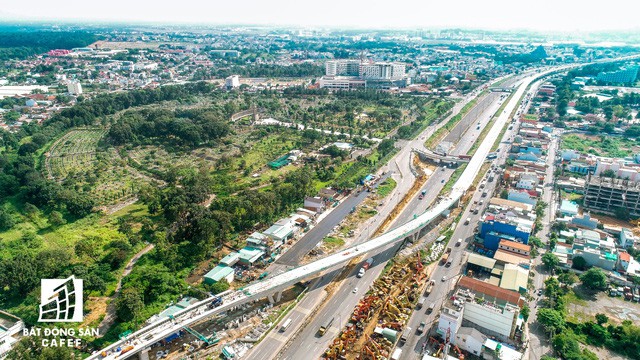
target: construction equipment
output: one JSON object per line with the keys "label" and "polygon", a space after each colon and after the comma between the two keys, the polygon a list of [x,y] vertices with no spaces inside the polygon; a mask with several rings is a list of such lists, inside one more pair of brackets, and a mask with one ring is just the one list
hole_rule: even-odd
{"label": "construction equipment", "polygon": [[[181,325],[182,329],[184,330],[195,337],[199,340],[204,342],[206,346],[207,347],[212,346],[220,342],[220,340],[215,332],[209,337],[207,337],[200,333],[194,329],[186,325]],[[173,315],[169,315],[170,319],[175,321],[176,320],[174,316]]]}

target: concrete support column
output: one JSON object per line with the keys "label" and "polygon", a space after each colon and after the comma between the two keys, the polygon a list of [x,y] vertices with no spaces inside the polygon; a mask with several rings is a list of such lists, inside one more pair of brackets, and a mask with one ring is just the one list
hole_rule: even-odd
{"label": "concrete support column", "polygon": [[273,296],[273,294],[269,294],[268,297],[269,302],[272,304],[276,303],[275,302]]}
{"label": "concrete support column", "polygon": [[280,302],[282,297],[282,291],[280,291],[276,293],[276,302]]}

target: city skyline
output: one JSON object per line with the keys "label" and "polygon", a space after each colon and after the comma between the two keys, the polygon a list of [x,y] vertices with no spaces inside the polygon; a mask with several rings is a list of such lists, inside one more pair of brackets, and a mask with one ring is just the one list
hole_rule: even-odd
{"label": "city skyline", "polygon": [[[529,8],[522,6],[517,9],[507,0],[494,0],[486,2],[458,1],[454,7],[448,3],[436,3],[428,4],[414,0],[401,0],[393,3],[374,1],[345,3],[334,0],[326,0],[319,6],[304,5],[288,0],[265,1],[250,0],[239,2],[210,3],[198,0],[184,0],[177,7],[174,2],[158,1],[153,8],[143,4],[114,0],[106,7],[98,8],[87,3],[74,0],[63,3],[54,3],[36,0],[28,8],[15,3],[7,3],[0,11],[0,21],[102,22],[139,23],[235,25],[261,25],[284,26],[361,28],[394,28],[398,29],[458,27],[462,28],[496,30],[572,31],[585,32],[638,30],[634,12],[616,11],[607,16],[600,8],[586,5],[582,2],[574,0],[564,2],[542,1]],[[607,3],[608,9],[624,9],[634,6],[629,0],[614,0]],[[391,7],[396,11],[388,11],[387,7]]]}

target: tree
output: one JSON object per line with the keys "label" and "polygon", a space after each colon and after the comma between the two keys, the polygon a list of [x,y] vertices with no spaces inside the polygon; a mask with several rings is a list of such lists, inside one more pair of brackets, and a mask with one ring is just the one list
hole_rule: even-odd
{"label": "tree", "polygon": [[608,318],[605,314],[599,313],[598,312],[595,316],[595,317],[597,324],[602,326],[603,324],[607,323],[609,319]]}
{"label": "tree", "polygon": [[123,321],[130,321],[135,319],[139,316],[141,311],[144,307],[143,298],[139,290],[133,287],[123,289],[120,295],[116,300],[116,316]]}
{"label": "tree", "polygon": [[526,323],[527,319],[528,320],[530,313],[530,307],[525,304],[522,309],[521,312],[521,314]]}
{"label": "tree", "polygon": [[221,293],[229,289],[230,285],[228,283],[225,279],[223,279],[215,283],[210,286],[210,290],[214,295],[217,294]]}
{"label": "tree", "polygon": [[592,267],[580,276],[580,279],[584,285],[588,288],[595,290],[605,290],[607,287],[607,277],[605,273],[601,269],[594,267]]}
{"label": "tree", "polygon": [[49,215],[48,220],[51,225],[55,227],[57,227],[66,224],[66,221],[63,216],[59,211],[58,211],[53,210]]}
{"label": "tree", "polygon": [[552,309],[547,308],[543,308],[538,311],[537,316],[538,321],[542,324],[547,332],[552,333],[558,333],[564,329],[565,325],[565,320],[563,316],[559,311]]}
{"label": "tree", "polygon": [[574,269],[581,270],[585,270],[587,267],[587,263],[585,259],[581,256],[575,256],[572,261],[572,266]]}
{"label": "tree", "polygon": [[563,273],[558,276],[558,281],[563,284],[567,286],[571,286],[572,285],[578,281],[578,276],[573,273],[568,271]]}
{"label": "tree", "polygon": [[503,189],[500,194],[500,197],[503,199],[507,199],[509,194],[508,190],[507,189]]}
{"label": "tree", "polygon": [[548,269],[553,270],[560,264],[560,262],[558,258],[555,254],[548,252],[541,257],[542,262]]}
{"label": "tree", "polygon": [[0,231],[3,231],[11,229],[15,224],[15,222],[11,213],[3,208],[0,208]]}

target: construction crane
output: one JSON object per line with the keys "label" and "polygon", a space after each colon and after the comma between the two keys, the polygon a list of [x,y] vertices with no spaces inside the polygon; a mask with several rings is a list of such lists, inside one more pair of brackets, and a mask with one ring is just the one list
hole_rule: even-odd
{"label": "construction crane", "polygon": [[[187,332],[195,337],[199,340],[204,342],[207,347],[212,346],[218,343],[220,340],[215,332],[209,337],[207,337],[200,333],[194,329],[186,325],[181,325],[182,329],[183,329]],[[177,322],[174,316],[173,315],[169,315],[170,319]]]}

